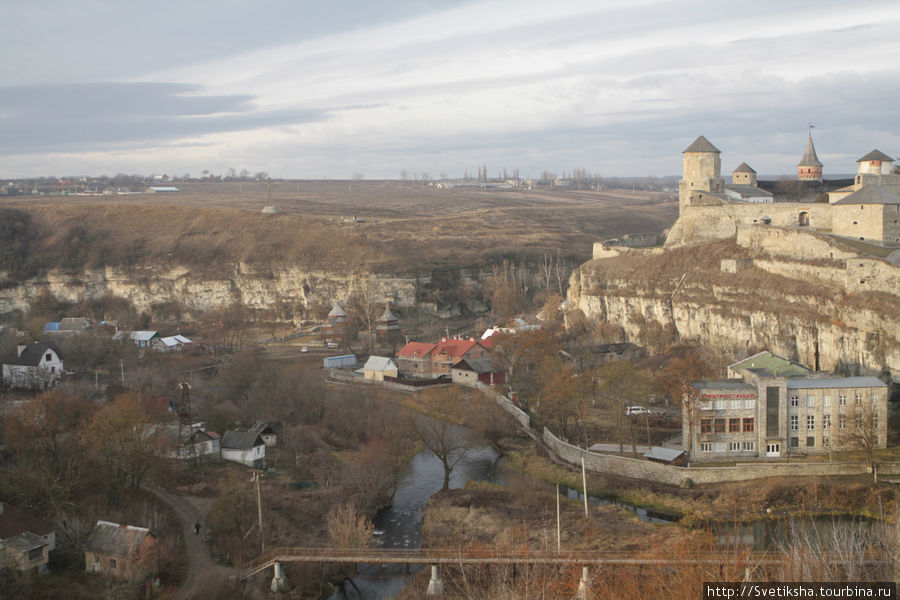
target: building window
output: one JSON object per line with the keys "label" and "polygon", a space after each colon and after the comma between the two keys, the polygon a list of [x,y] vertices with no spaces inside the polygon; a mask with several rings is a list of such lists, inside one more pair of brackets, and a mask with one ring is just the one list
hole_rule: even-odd
{"label": "building window", "polygon": [[814,430],[815,428],[815,415],[807,415],[806,419],[807,423],[807,430]]}
{"label": "building window", "polygon": [[712,410],[713,405],[711,401],[700,401],[699,406],[700,410]]}
{"label": "building window", "polygon": [[713,445],[714,452],[720,453],[724,453],[726,451],[726,447],[727,447],[725,442],[714,442]]}
{"label": "building window", "polygon": [[798,448],[799,446],[799,438],[797,437],[791,437],[790,440],[790,446],[793,448]]}
{"label": "building window", "polygon": [[96,554],[94,556],[94,562],[97,564],[101,563],[100,562],[100,556]]}
{"label": "building window", "polygon": [[712,419],[707,418],[705,419],[701,419],[700,424],[700,434],[707,434],[712,432]]}
{"label": "building window", "polygon": [[823,430],[827,430],[830,429],[831,425],[831,416],[830,414],[827,414],[823,415]]}
{"label": "building window", "polygon": [[855,403],[857,406],[861,405],[862,401],[862,394],[858,393],[857,393],[855,395]]}
{"label": "building window", "polygon": [[712,444],[709,442],[702,442],[700,445],[701,452],[708,453],[712,451]]}
{"label": "building window", "polygon": [[745,399],[743,402],[743,408],[746,409],[751,409],[751,410],[755,408],[755,400],[753,399]]}
{"label": "building window", "polygon": [[748,433],[754,431],[754,418],[743,418],[743,431]]}
{"label": "building window", "polygon": [[794,430],[798,430],[799,426],[799,419],[798,415],[791,415],[790,418],[790,429],[796,431]]}
{"label": "building window", "polygon": [[726,401],[722,400],[715,400],[714,403],[714,408],[717,410],[722,410],[726,409]]}
{"label": "building window", "polygon": [[873,429],[878,427],[878,414],[873,412],[872,415],[871,422],[872,420],[872,425]]}
{"label": "building window", "polygon": [[814,408],[815,406],[815,397],[813,396],[807,396],[806,403],[807,408]]}
{"label": "building window", "polygon": [[839,406],[845,406],[846,404],[846,395],[844,394],[840,394],[839,397]]}
{"label": "building window", "polygon": [[30,550],[28,556],[28,561],[33,561],[38,560],[43,558],[43,547],[39,547]]}
{"label": "building window", "polygon": [[793,407],[799,407],[799,395],[793,394],[790,397],[790,406]]}
{"label": "building window", "polygon": [[830,445],[829,438],[824,436],[823,435],[822,441],[822,445],[827,447],[828,446]]}
{"label": "building window", "polygon": [[839,429],[843,430],[844,429],[846,428],[846,415],[840,413],[839,418]]}
{"label": "building window", "polygon": [[742,446],[744,451],[751,451],[755,450],[755,443],[752,441],[746,441],[742,443]]}
{"label": "building window", "polygon": [[728,424],[728,429],[729,433],[739,433],[741,430],[741,420],[738,418],[730,418]]}
{"label": "building window", "polygon": [[831,399],[830,395],[826,395],[824,396],[823,397],[823,406],[827,408],[831,406]]}
{"label": "building window", "polygon": [[733,410],[740,409],[741,407],[741,401],[738,399],[734,399],[729,401],[729,408]]}
{"label": "building window", "polygon": [[47,353],[45,357],[46,362],[50,362],[52,359],[52,355],[49,353]]}
{"label": "building window", "polygon": [[815,445],[815,437],[813,436],[807,436],[806,441],[806,446],[809,447],[814,447]]}
{"label": "building window", "polygon": [[714,433],[725,433],[725,418],[718,418],[714,420]]}
{"label": "building window", "polygon": [[115,569],[117,567],[117,563],[116,559],[109,559],[109,566],[111,569]]}
{"label": "building window", "polygon": [[739,442],[730,442],[729,445],[729,451],[733,452],[737,452],[741,450],[741,443]]}

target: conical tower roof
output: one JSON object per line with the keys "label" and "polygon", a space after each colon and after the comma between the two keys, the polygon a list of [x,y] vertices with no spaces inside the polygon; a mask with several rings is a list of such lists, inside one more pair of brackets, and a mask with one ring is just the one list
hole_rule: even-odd
{"label": "conical tower roof", "polygon": [[751,173],[755,174],[757,172],[745,162],[742,162],[734,171],[734,173]]}
{"label": "conical tower roof", "polygon": [[347,317],[346,312],[336,303],[330,312],[329,311],[328,317]]}
{"label": "conical tower roof", "polygon": [[720,153],[720,151],[713,145],[701,134],[688,148],[683,151],[683,153],[705,152]]}
{"label": "conical tower roof", "polygon": [[384,314],[379,318],[379,322],[389,322],[398,320],[396,316],[391,312],[388,305],[386,305]]}
{"label": "conical tower roof", "polygon": [[810,133],[804,154],[798,166],[799,167],[823,167],[823,164],[819,160],[816,154],[812,138]]}

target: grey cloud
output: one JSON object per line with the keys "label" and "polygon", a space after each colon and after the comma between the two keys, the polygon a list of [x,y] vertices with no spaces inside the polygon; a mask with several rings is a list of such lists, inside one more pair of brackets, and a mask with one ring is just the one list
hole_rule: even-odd
{"label": "grey cloud", "polygon": [[253,101],[253,96],[245,94],[219,95],[205,95],[199,86],[171,83],[87,83],[81,84],[41,85],[0,88],[0,154],[14,154],[78,150],[87,151],[126,145],[143,145],[205,134],[325,120],[329,117],[326,111],[312,109],[258,110]]}

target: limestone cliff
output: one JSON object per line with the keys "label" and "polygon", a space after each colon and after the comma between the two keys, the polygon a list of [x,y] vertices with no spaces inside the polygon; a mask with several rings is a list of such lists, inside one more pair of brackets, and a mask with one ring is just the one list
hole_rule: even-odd
{"label": "limestone cliff", "polygon": [[725,356],[741,357],[764,348],[826,371],[842,364],[900,371],[900,269],[880,259],[833,255],[825,259],[798,258],[767,251],[766,239],[745,235],[740,245],[733,239],[655,252],[628,250],[606,258],[595,258],[574,271],[568,294],[570,307],[581,309],[586,316],[622,326],[631,340],[639,340],[646,331],[646,323],[656,320],[680,339],[695,340],[719,349]]}
{"label": "limestone cliff", "polygon": [[198,275],[186,268],[156,268],[149,266],[124,270],[109,267],[72,272],[52,271],[40,276],[14,282],[8,280],[0,292],[0,313],[18,309],[27,311],[34,298],[44,293],[50,293],[60,300],[74,302],[111,295],[129,300],[138,311],[145,311],[155,304],[173,301],[181,303],[189,313],[198,313],[208,309],[225,307],[239,300],[250,309],[268,309],[279,305],[306,306],[317,300],[323,302],[344,301],[357,289],[369,289],[377,302],[388,302],[397,307],[415,306],[418,292],[431,281],[431,275],[396,275],[365,272],[353,273],[331,272],[290,267],[279,269],[262,269],[239,263],[228,277]]}

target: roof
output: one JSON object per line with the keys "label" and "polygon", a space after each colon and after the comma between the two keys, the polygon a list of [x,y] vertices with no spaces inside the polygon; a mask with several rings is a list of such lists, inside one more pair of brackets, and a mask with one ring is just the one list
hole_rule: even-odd
{"label": "roof", "polygon": [[787,389],[815,389],[838,388],[870,388],[887,387],[887,384],[873,376],[860,376],[856,377],[828,378],[796,378],[787,380]]}
{"label": "roof", "polygon": [[146,528],[119,524],[100,520],[83,546],[85,550],[98,554],[127,557],[133,556],[137,551],[140,545],[147,536],[153,534]]}
{"label": "roof", "polygon": [[735,192],[739,194],[743,197],[749,196],[754,197],[773,197],[772,193],[756,186],[743,184],[725,184],[725,190]]}
{"label": "roof", "polygon": [[701,382],[691,383],[692,387],[699,390],[708,389],[719,389],[756,392],[757,390],[756,386],[755,386],[738,381],[732,380],[730,381],[719,381]]}
{"label": "roof", "polygon": [[11,547],[21,552],[25,552],[45,546],[49,545],[49,541],[44,537],[38,535],[31,532],[26,532],[3,540],[3,546]]}
{"label": "roof", "polygon": [[270,435],[275,433],[274,429],[269,423],[262,421],[255,421],[248,429],[248,433],[254,433],[258,435]]}
{"label": "roof", "polygon": [[396,370],[397,367],[390,358],[377,356],[370,356],[363,368],[364,370],[383,371]]}
{"label": "roof", "polygon": [[47,322],[43,327],[43,332],[54,332],[59,331],[62,322]]}
{"label": "roof", "polygon": [[477,373],[487,373],[494,372],[495,370],[492,359],[486,358],[468,358],[460,361],[453,365],[452,369],[458,369],[471,370]]}
{"label": "roof", "polygon": [[226,431],[221,440],[220,447],[223,449],[233,449],[246,450],[257,446],[264,445],[259,433],[247,431]]}
{"label": "roof", "polygon": [[148,341],[157,336],[159,332],[155,331],[133,331],[129,332],[125,331],[119,331],[113,336],[113,340],[120,340],[127,337],[129,339],[133,341]]}
{"label": "roof", "polygon": [[54,527],[42,519],[32,516],[14,506],[4,503],[0,503],[0,507],[2,507],[2,514],[0,514],[0,540],[4,540],[24,533],[29,532],[39,535],[46,535],[54,531]]}
{"label": "roof", "polygon": [[436,348],[435,344],[419,342],[409,342],[397,352],[397,357],[406,356],[425,356],[431,353]]}
{"label": "roof", "polygon": [[159,339],[165,346],[170,347],[179,346],[177,345],[193,343],[190,339],[180,335],[173,336],[168,336]]}
{"label": "roof", "polygon": [[891,193],[880,187],[872,185],[864,185],[863,187],[838,201],[833,203],[833,205],[868,204],[879,204],[883,205],[892,204],[900,204],[900,196]]}
{"label": "roof", "polygon": [[642,455],[646,458],[670,462],[675,460],[685,453],[681,450],[658,447],[652,447],[649,451]]}
{"label": "roof", "polygon": [[339,304],[335,304],[332,309],[328,314],[328,317],[347,317],[346,313]]}
{"label": "roof", "polygon": [[683,153],[708,152],[720,153],[720,151],[714,146],[701,134],[688,148],[683,151]]}
{"label": "roof", "polygon": [[435,347],[433,354],[445,353],[451,357],[461,357],[472,350],[476,345],[484,349],[489,351],[490,347],[486,344],[482,344],[480,340],[468,339],[443,339]]}
{"label": "roof", "polygon": [[823,165],[819,160],[816,154],[813,142],[810,133],[803,156],[798,166],[822,167]]}
{"label": "roof", "polygon": [[875,149],[859,159],[855,162],[882,161],[887,161],[892,162],[895,160],[879,150]]}
{"label": "roof", "polygon": [[749,166],[746,162],[743,162],[732,172],[737,173],[756,173],[756,171]]}
{"label": "roof", "polygon": [[390,310],[388,306],[386,306],[384,314],[378,319],[380,322],[384,322],[397,321],[398,319]]}
{"label": "roof", "polygon": [[62,354],[58,346],[51,342],[40,342],[36,343],[28,344],[19,356],[7,362],[6,364],[35,367],[39,365],[48,349],[54,351],[61,360]]}
{"label": "roof", "polygon": [[177,192],[180,190],[176,187],[168,186],[152,186],[149,188],[155,192]]}
{"label": "roof", "polygon": [[756,371],[762,370],[767,373],[774,375],[789,377],[802,376],[807,374],[811,371],[803,366],[786,358],[774,354],[768,351],[763,351],[728,366],[729,370],[738,371],[749,369]]}

